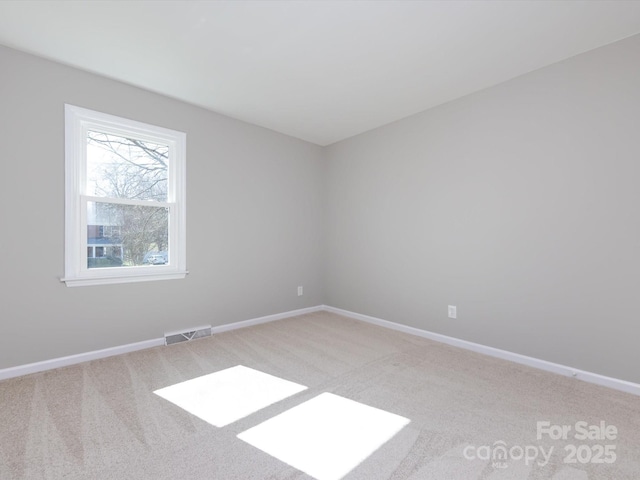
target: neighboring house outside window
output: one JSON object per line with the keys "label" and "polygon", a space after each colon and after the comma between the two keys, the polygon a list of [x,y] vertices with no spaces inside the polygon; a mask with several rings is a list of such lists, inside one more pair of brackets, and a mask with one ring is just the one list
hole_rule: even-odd
{"label": "neighboring house outside window", "polygon": [[120,226],[106,225],[87,225],[87,264],[88,268],[93,268],[101,266],[122,266],[124,257],[123,255],[124,247],[120,233],[121,229]]}
{"label": "neighboring house outside window", "polygon": [[73,106],[65,105],[66,147],[66,196],[65,281],[68,286],[88,285],[180,278],[186,276],[185,227],[186,134]]}

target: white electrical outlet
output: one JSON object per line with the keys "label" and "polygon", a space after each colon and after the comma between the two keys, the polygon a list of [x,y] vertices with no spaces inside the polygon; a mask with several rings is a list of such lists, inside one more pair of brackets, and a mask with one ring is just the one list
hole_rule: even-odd
{"label": "white electrical outlet", "polygon": [[458,307],[449,305],[448,308],[448,317],[451,318],[457,318],[457,308]]}
{"label": "white electrical outlet", "polygon": [[298,288],[297,292],[298,296],[303,296],[303,286],[298,286]]}

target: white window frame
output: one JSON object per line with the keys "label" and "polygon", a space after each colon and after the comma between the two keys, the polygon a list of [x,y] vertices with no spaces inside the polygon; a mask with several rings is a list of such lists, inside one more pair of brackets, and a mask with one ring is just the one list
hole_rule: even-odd
{"label": "white window frame", "polygon": [[[67,104],[65,104],[65,277],[61,279],[68,286],[95,285],[184,278],[188,272],[186,266],[186,133],[180,132]],[[88,201],[96,201],[169,208],[169,262],[164,265],[152,265],[117,267],[87,268],[87,205]],[[169,146],[167,202],[156,202],[98,197],[87,194],[87,134],[88,130],[108,133]]]}

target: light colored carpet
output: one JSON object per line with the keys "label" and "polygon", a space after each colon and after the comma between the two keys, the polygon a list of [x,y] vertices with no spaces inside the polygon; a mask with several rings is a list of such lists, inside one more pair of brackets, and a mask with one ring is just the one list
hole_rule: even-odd
{"label": "light colored carpet", "polygon": [[[267,479],[300,480],[313,478],[237,438],[240,433],[327,392],[410,419],[410,423],[349,473],[343,479],[474,480],[544,480],[620,480],[640,478],[640,398],[626,394],[352,320],[325,311],[216,335],[187,343],[156,348],[0,382],[0,479]],[[242,365],[309,387],[303,391],[222,428],[204,422],[152,392],[161,388],[238,365]],[[572,426],[579,421],[617,426],[618,436],[613,441],[536,439],[536,421]],[[500,466],[489,460],[464,458],[481,446],[493,446],[501,440],[509,448],[516,446],[555,447],[548,465],[514,459]],[[567,444],[585,444],[590,458],[597,444],[614,444],[617,458],[614,463],[565,463]]]}

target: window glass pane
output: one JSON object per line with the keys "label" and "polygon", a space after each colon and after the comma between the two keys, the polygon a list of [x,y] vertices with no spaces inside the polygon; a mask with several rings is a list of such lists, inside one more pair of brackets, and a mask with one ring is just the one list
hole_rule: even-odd
{"label": "window glass pane", "polygon": [[169,220],[168,209],[163,207],[128,205],[124,205],[102,202],[87,202],[87,239],[88,253],[87,262],[88,268],[152,265],[163,265],[169,261],[168,228]]}
{"label": "window glass pane", "polygon": [[167,183],[169,146],[157,144],[89,130],[87,137],[87,195],[105,197],[160,201],[167,201]]}

